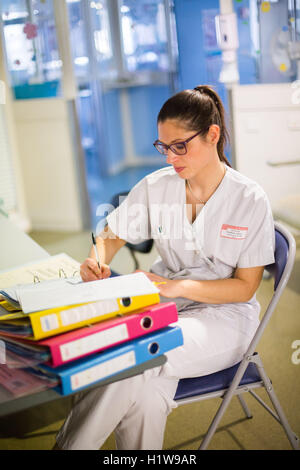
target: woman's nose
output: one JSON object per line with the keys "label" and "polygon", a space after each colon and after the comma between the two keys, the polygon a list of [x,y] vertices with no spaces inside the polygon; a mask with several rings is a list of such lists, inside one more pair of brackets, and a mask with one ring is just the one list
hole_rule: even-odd
{"label": "woman's nose", "polygon": [[178,160],[178,154],[177,156],[174,152],[173,153],[171,149],[168,149],[168,151],[166,157],[166,161],[168,164],[172,164]]}

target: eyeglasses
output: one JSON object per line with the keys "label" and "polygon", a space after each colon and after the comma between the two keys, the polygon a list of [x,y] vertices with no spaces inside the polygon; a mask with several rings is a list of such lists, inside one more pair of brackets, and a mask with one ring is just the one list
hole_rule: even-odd
{"label": "eyeglasses", "polygon": [[186,139],[188,140],[172,143],[174,144],[168,145],[163,143],[158,140],[157,140],[153,143],[154,147],[158,150],[158,152],[164,155],[167,155],[169,148],[174,154],[179,155],[185,155],[187,152],[187,146],[186,144],[201,133],[201,131]]}

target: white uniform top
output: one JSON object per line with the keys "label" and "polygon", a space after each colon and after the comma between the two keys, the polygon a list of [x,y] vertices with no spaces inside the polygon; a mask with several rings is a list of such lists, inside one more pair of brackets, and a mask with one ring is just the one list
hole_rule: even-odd
{"label": "white uniform top", "polygon": [[[187,216],[185,180],[179,177],[172,167],[163,168],[148,175],[132,188],[128,196],[119,207],[108,215],[107,222],[113,232],[119,237],[131,243],[136,243],[153,238],[160,256],[152,266],[151,271],[166,278],[173,279],[213,280],[231,278],[236,267],[244,268],[267,265],[274,262],[275,237],[273,217],[268,199],[264,191],[257,183],[224,164],[226,172],[220,184],[191,225]],[[255,295],[247,303],[206,304],[183,298],[174,299],[177,305],[178,311],[190,311],[206,307],[222,308],[236,316],[237,312],[250,320],[258,319],[260,307]],[[161,297],[161,302],[173,300]]]}

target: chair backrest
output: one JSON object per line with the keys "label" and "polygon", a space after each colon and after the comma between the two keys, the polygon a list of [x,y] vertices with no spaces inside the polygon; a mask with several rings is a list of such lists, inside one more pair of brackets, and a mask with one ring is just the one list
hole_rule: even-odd
{"label": "chair backrest", "polygon": [[[154,242],[153,239],[151,239],[135,244],[130,243],[126,243],[126,245],[130,250],[132,252],[149,253],[151,250]],[[126,197],[129,193],[129,191],[125,191],[117,194],[112,197],[111,201],[111,205],[116,209],[119,205]],[[135,259],[136,264],[136,268],[137,270],[138,266],[136,258]],[[120,200],[121,197],[121,202]]]}
{"label": "chair backrest", "polygon": [[117,208],[119,206],[120,202],[120,198],[125,199],[125,198],[129,193],[129,191],[124,191],[114,195],[111,200],[110,204],[115,208]]}
{"label": "chair backrest", "polygon": [[274,255],[275,259],[274,263],[265,267],[266,270],[271,273],[274,278],[274,293],[254,336],[245,356],[249,356],[254,353],[256,346],[260,339],[271,317],[289,279],[293,268],[296,254],[296,245],[294,237],[289,231],[289,230],[279,223],[275,221],[275,251]]}
{"label": "chair backrest", "polygon": [[286,279],[286,283],[287,282],[286,275],[289,279],[294,263],[296,251],[296,247],[295,240],[291,233],[283,226],[277,222],[275,222],[275,254],[274,252],[275,261],[274,263],[266,266],[265,268],[274,278],[274,290],[276,290],[281,280]]}

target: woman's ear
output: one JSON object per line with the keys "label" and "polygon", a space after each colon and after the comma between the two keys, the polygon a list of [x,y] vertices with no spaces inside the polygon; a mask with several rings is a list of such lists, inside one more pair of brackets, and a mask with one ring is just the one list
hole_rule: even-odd
{"label": "woman's ear", "polygon": [[209,143],[214,145],[218,143],[220,136],[220,128],[218,125],[214,124],[210,126],[210,127],[207,134],[207,139]]}

